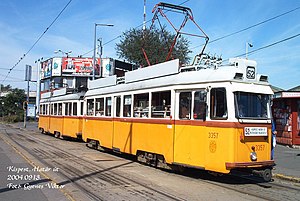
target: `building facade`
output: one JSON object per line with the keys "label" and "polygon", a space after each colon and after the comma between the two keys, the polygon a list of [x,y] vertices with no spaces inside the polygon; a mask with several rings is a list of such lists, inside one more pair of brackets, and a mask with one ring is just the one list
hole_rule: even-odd
{"label": "building facade", "polygon": [[277,136],[277,142],[281,144],[292,145],[300,145],[300,86],[299,86],[292,89],[285,91],[274,92],[272,111],[273,111],[273,118],[276,124]]}

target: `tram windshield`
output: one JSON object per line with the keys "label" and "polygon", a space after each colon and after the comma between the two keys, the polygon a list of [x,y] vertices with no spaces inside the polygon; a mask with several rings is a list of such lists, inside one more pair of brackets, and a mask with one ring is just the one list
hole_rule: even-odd
{"label": "tram windshield", "polygon": [[245,92],[236,92],[234,93],[235,99],[235,105],[236,117],[239,118],[264,119],[268,119],[269,116],[270,96],[266,94],[249,93]]}

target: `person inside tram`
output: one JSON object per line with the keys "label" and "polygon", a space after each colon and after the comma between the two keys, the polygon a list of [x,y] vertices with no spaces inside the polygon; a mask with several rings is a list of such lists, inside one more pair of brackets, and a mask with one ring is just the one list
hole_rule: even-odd
{"label": "person inside tram", "polygon": [[238,107],[238,113],[239,117],[245,117],[246,113],[246,109],[244,105],[243,104],[239,104]]}

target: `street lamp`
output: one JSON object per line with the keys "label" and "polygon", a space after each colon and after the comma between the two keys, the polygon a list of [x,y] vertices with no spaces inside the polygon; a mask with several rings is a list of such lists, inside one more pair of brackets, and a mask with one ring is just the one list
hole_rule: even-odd
{"label": "street lamp", "polygon": [[[101,24],[95,23],[94,34],[94,47],[93,62],[93,80],[95,80],[95,75],[96,59],[96,27],[99,26],[109,26],[111,27],[115,25],[111,24]],[[99,75],[101,71],[100,67],[99,66]],[[101,62],[100,65],[102,65],[102,62],[100,61]],[[101,61],[101,58],[100,59]]]}
{"label": "street lamp", "polygon": [[68,58],[70,53],[71,55],[72,51],[70,51],[66,52],[59,49],[53,52],[56,54],[59,53],[65,54]]}
{"label": "street lamp", "polygon": [[41,57],[41,58],[35,61],[35,62],[37,65],[37,87],[36,102],[36,106],[37,110],[36,111],[36,115],[39,115],[40,111],[40,100],[41,96],[40,98],[41,86],[41,69],[42,67],[41,62],[43,61],[43,57]]}
{"label": "street lamp", "polygon": [[254,45],[248,42],[246,44],[246,59],[248,59],[248,46],[250,47],[254,47],[252,46]]}

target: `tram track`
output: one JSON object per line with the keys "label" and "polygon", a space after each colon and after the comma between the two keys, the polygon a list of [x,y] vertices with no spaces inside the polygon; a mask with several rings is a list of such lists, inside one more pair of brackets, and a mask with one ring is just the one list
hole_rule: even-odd
{"label": "tram track", "polygon": [[[18,139],[14,139],[8,131],[6,130],[7,135],[12,141],[37,159],[44,165],[50,168],[58,167],[62,170],[59,173],[65,180],[57,183],[59,185],[65,185],[70,183],[76,186],[92,200],[107,200],[110,196],[110,195],[100,196],[109,185],[109,191],[122,188],[126,190],[126,193],[119,198],[123,200],[127,193],[130,195],[144,199],[157,200],[186,200],[183,198],[178,198],[178,197],[162,191],[155,187],[151,187],[148,185],[135,180],[135,178],[130,178],[122,175],[114,171],[113,170],[119,167],[132,163],[132,162],[122,164],[108,169],[105,167],[80,157],[54,145],[41,140],[35,137],[31,136],[16,135]],[[38,149],[30,149],[17,141],[32,143],[37,143],[46,146],[51,151],[47,152]],[[105,187],[101,190],[101,186]],[[106,194],[111,194],[110,191]],[[115,201],[116,197],[114,197]]]}
{"label": "tram track", "polygon": [[[121,188],[126,191],[126,195],[119,195],[123,198],[127,196],[132,196],[136,198],[156,200],[186,200],[184,198],[159,190],[159,186],[149,186],[149,184],[144,183],[131,176],[125,175],[115,170],[119,167],[124,167],[134,162],[122,163],[118,165],[108,168],[94,161],[83,158],[60,147],[59,148],[59,143],[46,142],[38,137],[30,135],[13,135],[6,130],[8,138],[48,167],[60,167],[62,171],[59,172],[64,179],[56,184],[63,185],[71,184],[79,189],[91,199],[104,200],[110,198],[116,199],[116,197],[111,197],[113,193]],[[200,172],[194,170],[183,176],[187,176],[192,179],[199,180],[206,183],[244,194],[246,194],[261,200],[282,200],[283,197],[286,200],[293,200],[295,199],[290,199],[286,192],[297,195],[299,188],[280,184],[272,182],[266,183],[244,177],[238,177],[234,175],[228,175],[218,178],[219,177],[200,176]],[[26,142],[32,144],[44,145],[49,151],[38,148],[28,148],[20,143],[18,142]],[[106,196],[100,196],[108,187],[110,192],[105,192]],[[52,140],[58,140],[59,139],[52,138]],[[105,160],[106,162],[111,160]]]}
{"label": "tram track", "polygon": [[249,177],[241,175],[235,174],[226,175],[218,176],[206,175],[204,176],[199,173],[194,174],[195,169],[192,172],[192,176],[189,174],[190,177],[197,180],[201,178],[201,181],[227,189],[235,191],[240,193],[247,194],[260,199],[265,200],[279,201],[284,200],[289,200],[294,201],[298,195],[300,191],[300,187],[288,185],[277,183],[274,180],[270,182],[266,182],[261,179],[263,178],[253,176]]}

